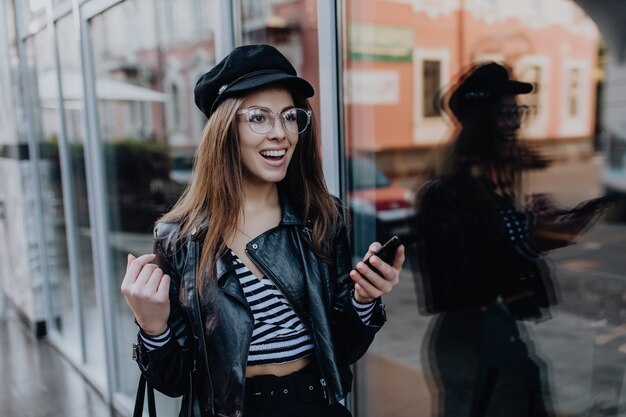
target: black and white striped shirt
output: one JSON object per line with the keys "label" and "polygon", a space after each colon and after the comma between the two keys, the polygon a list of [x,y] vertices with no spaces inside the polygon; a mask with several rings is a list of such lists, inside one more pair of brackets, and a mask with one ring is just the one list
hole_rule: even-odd
{"label": "black and white striped shirt", "polygon": [[[274,364],[288,363],[313,353],[314,346],[308,331],[287,300],[273,282],[267,277],[259,280],[241,260],[231,250],[234,260],[235,272],[243,290],[254,317],[254,325],[247,365]],[[150,351],[164,345],[170,340],[171,334],[169,329],[160,336],[150,336],[140,330],[140,336],[146,350]],[[364,304],[357,302],[353,295],[352,303],[357,313],[365,325],[369,324],[374,308],[375,302]]]}
{"label": "black and white striped shirt", "polygon": [[248,358],[248,365],[277,364],[290,362],[311,354],[314,349],[313,343],[308,331],[287,300],[270,279],[266,277],[260,280],[241,261],[233,252],[236,273],[254,317],[254,326]]}

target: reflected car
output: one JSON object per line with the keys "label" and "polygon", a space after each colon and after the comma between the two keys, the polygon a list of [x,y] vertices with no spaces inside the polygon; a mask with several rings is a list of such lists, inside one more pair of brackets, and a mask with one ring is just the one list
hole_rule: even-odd
{"label": "reflected car", "polygon": [[[353,221],[353,232],[355,240],[360,236],[371,240],[371,228],[375,226],[376,239],[382,242],[388,239],[391,235],[409,233],[411,228],[411,222],[415,215],[414,198],[414,193],[401,185],[392,181],[371,161],[361,157],[352,156],[347,158],[348,166],[348,202]],[[366,236],[369,232],[370,236]]]}

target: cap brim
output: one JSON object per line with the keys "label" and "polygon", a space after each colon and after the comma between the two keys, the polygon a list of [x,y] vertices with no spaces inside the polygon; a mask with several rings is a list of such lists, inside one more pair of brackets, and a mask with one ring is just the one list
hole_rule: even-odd
{"label": "cap brim", "polygon": [[299,77],[280,72],[278,73],[266,73],[257,75],[238,82],[227,89],[226,95],[241,94],[249,92],[258,89],[279,84],[283,85],[306,98],[312,97],[314,94],[314,90],[310,83]]}
{"label": "cap brim", "polygon": [[530,93],[533,89],[533,85],[529,83],[512,80],[508,80],[499,88],[494,91],[500,93],[497,95],[506,95],[510,94],[513,95],[522,94],[526,94]]}

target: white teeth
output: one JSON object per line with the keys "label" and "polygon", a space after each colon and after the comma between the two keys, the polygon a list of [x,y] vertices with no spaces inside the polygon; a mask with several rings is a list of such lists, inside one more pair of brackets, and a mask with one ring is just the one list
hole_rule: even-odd
{"label": "white teeth", "polygon": [[281,157],[285,155],[286,154],[286,150],[284,149],[280,149],[282,150],[270,150],[262,151],[260,152],[262,156],[273,157]]}

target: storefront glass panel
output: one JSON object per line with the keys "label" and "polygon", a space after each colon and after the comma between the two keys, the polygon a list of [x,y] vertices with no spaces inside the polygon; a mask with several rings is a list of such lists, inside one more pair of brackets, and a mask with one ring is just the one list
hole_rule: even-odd
{"label": "storefront glass panel", "polygon": [[78,274],[82,320],[84,324],[85,363],[96,380],[104,387],[106,382],[103,322],[103,318],[98,307],[93,260],[92,243],[93,238],[89,210],[87,178],[84,153],[86,137],[86,130],[84,122],[84,109],[83,82],[79,49],[79,39],[73,16],[69,15],[56,22],[56,26],[63,94],[63,104],[66,133],[69,147],[69,157],[75,207],[76,234],[78,255]]}
{"label": "storefront glass panel", "polygon": [[319,56],[317,32],[317,0],[282,0],[269,2],[254,0],[242,0],[240,14],[242,22],[238,22],[241,28],[241,33],[236,34],[244,45],[253,44],[269,44],[274,46],[282,52],[290,61],[299,75],[311,83],[315,89],[316,95],[309,99],[314,110],[319,118]]}
{"label": "storefront glass panel", "polygon": [[[90,20],[101,145],[104,156],[109,230],[109,252],[112,260],[111,283],[113,289],[118,383],[116,390],[133,398],[137,385],[139,371],[130,354],[132,343],[136,340],[137,330],[132,313],[119,290],[126,267],[128,253],[138,256],[153,252],[152,230],[156,220],[174,204],[191,178],[192,160],[206,120],[194,104],[193,88],[197,79],[215,64],[211,3],[188,0],[177,2],[161,1],[127,0]],[[159,414],[176,415],[180,401],[157,395]]]}
{"label": "storefront glass panel", "polygon": [[[447,94],[470,65],[494,61],[510,67],[512,77],[533,84],[532,92],[519,97],[514,109],[521,122],[517,134],[527,149],[516,206],[525,222],[537,217],[538,207],[529,207],[530,195],[545,195],[557,206],[571,209],[581,201],[626,189],[623,172],[623,129],[616,120],[623,62],[612,29],[597,25],[572,1],[515,2],[507,1],[346,0],[343,19],[344,104],[349,183],[348,200],[354,216],[355,257],[375,238],[384,242],[391,234],[411,232],[410,226],[420,224],[409,209],[431,179],[440,178],[437,161],[465,163],[445,153],[466,123],[465,116],[445,106]],[[626,349],[623,329],[625,279],[623,257],[624,201],[617,200],[571,240],[569,245],[546,251],[541,290],[555,293],[540,314],[521,314],[517,298],[500,295],[481,305],[477,291],[494,291],[480,282],[456,302],[434,310],[435,290],[454,294],[465,282],[442,285],[443,276],[426,276],[417,246],[407,247],[407,261],[398,286],[385,300],[389,319],[357,371],[357,416],[461,416],[478,409],[478,415],[620,415],[625,408],[623,353]],[[467,242],[460,234],[434,255],[451,264],[465,258],[454,249],[462,240],[465,253],[484,245],[490,230],[470,228],[488,215],[472,210],[469,199],[458,205],[444,226],[476,231]],[[532,223],[533,245],[546,236],[547,223]],[[469,260],[464,278],[476,276]],[[514,273],[501,275],[502,281],[517,279]],[[501,260],[487,257],[489,268]],[[418,217],[427,210],[418,204]],[[564,217],[552,222],[563,227]],[[598,88],[614,81],[613,88]],[[460,165],[447,167],[457,173]]]}
{"label": "storefront glass panel", "polygon": [[54,331],[58,332],[69,354],[81,361],[81,340],[70,276],[64,202],[61,175],[61,160],[59,154],[59,141],[61,133],[61,113],[59,109],[56,72],[54,64],[52,41],[46,29],[29,38],[26,44],[29,55],[29,62],[34,110],[34,119],[40,122],[33,125],[39,148],[39,173],[43,195],[42,199],[43,205],[48,273],[51,300],[52,324]]}
{"label": "storefront glass panel", "polygon": [[30,0],[26,1],[17,2],[21,8],[20,12],[24,18],[24,22],[30,22],[35,20],[39,21],[45,19],[46,7],[47,0]]}

